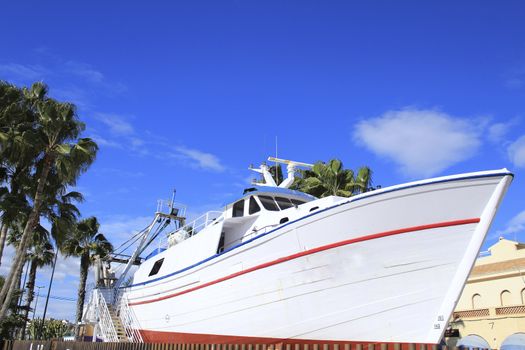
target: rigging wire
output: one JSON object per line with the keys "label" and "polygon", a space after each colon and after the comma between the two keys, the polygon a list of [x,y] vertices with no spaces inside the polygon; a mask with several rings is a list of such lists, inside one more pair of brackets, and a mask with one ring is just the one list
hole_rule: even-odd
{"label": "rigging wire", "polygon": [[125,248],[123,248],[120,252],[114,253],[114,255],[118,255],[123,253],[132,246],[140,239],[141,239],[141,236],[137,236],[134,240],[129,243]]}
{"label": "rigging wire", "polygon": [[143,250],[147,248],[158,236],[170,223],[171,221],[168,219],[164,218],[164,223],[160,222],[159,221],[159,225],[156,231],[152,236],[151,238],[146,244],[143,249]]}
{"label": "rigging wire", "polygon": [[[127,240],[125,241],[117,247],[114,251],[114,252],[118,252],[118,251],[121,247],[125,245],[130,241],[134,239],[138,236],[139,236],[143,233],[148,229],[150,225],[147,226],[139,231]],[[117,253],[116,253],[114,254],[119,254]]]}

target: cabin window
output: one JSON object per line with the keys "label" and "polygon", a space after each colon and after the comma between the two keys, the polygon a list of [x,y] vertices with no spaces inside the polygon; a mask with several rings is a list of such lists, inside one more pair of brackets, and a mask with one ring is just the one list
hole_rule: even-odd
{"label": "cabin window", "polygon": [[233,205],[233,217],[242,217],[244,214],[244,200],[240,200]]}
{"label": "cabin window", "polygon": [[164,259],[164,258],[157,260],[154,264],[148,276],[151,276],[156,275],[159,271],[163,263]]}
{"label": "cabin window", "polygon": [[273,198],[269,196],[259,196],[259,198],[265,209],[269,210],[270,211],[279,211],[279,209]]}
{"label": "cabin window", "polygon": [[277,203],[281,209],[282,210],[290,208],[293,206],[289,199],[282,197],[275,197],[275,199]]}
{"label": "cabin window", "polygon": [[260,211],[260,207],[258,203],[256,201],[254,197],[252,196],[249,201],[249,213],[250,215]]}
{"label": "cabin window", "polygon": [[300,205],[306,203],[305,201],[294,199],[290,199],[292,203],[296,205]]}

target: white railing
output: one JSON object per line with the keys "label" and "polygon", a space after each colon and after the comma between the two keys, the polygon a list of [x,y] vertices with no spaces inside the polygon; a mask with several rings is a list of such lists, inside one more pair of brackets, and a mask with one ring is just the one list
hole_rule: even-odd
{"label": "white railing", "polygon": [[188,224],[182,227],[181,230],[185,230],[191,233],[191,235],[194,235],[215,221],[220,220],[223,213],[222,211],[209,211]]}
{"label": "white railing", "polygon": [[89,294],[90,296],[88,304],[86,305],[83,313],[82,320],[85,323],[96,323],[97,321],[96,301],[96,297],[95,297],[92,289]]}
{"label": "white railing", "polygon": [[166,212],[164,213],[172,214],[179,217],[185,217],[186,215],[186,206],[180,203],[172,202],[169,200],[158,200],[157,204],[157,208],[156,212],[161,213]]}
{"label": "white railing", "polygon": [[[196,219],[180,228],[168,234],[165,240],[159,241],[159,247],[163,248],[168,247],[179,242],[196,234],[211,224],[224,219],[223,212],[221,211],[209,211]],[[173,237],[177,237],[175,241],[173,241]]]}
{"label": "white railing", "polygon": [[[95,289],[92,298],[94,298],[94,305],[96,312],[97,326],[97,330],[101,335],[104,342],[119,342],[118,336],[105,299],[103,294],[101,293],[99,289]],[[96,334],[93,335],[96,336]]]}
{"label": "white railing", "polygon": [[139,331],[139,324],[135,314],[129,306],[128,302],[127,297],[121,297],[119,303],[117,312],[120,318],[122,325],[124,328],[128,339],[135,343],[143,343],[142,337]]}

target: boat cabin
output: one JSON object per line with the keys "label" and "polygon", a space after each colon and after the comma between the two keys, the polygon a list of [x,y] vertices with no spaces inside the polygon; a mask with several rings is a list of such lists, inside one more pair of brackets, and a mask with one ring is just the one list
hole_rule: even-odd
{"label": "boat cabin", "polygon": [[261,214],[259,213],[262,211],[267,211],[276,212],[299,206],[300,205],[315,199],[315,197],[298,191],[272,187],[258,186],[256,187],[249,188],[244,191],[244,196],[238,200],[226,206],[225,214],[225,218],[235,218]]}
{"label": "boat cabin", "polygon": [[218,249],[218,253],[268,230],[279,225],[287,222],[294,216],[292,211],[298,208],[303,204],[316,199],[316,197],[297,191],[284,188],[271,187],[265,186],[255,186],[244,191],[244,196],[230,204],[226,205],[224,212],[224,218],[223,231]]}

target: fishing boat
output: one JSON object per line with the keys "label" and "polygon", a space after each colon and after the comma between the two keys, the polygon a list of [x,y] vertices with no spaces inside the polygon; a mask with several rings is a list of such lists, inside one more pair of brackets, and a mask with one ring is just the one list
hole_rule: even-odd
{"label": "fishing boat", "polygon": [[[274,181],[266,164],[255,170],[263,175],[264,183],[247,188],[239,198],[226,205],[222,211],[208,213],[190,224],[185,221],[183,208],[170,203],[167,212],[158,210],[150,226],[140,233],[136,250],[127,260],[122,276],[117,279],[99,277],[98,288],[94,289],[83,320],[95,324],[95,334],[107,341],[174,342],[181,343],[306,343],[310,342],[439,343],[498,208],[514,175],[505,169],[468,173],[422,180],[373,190],[347,198],[335,196],[319,198],[288,188],[293,182],[296,168],[309,164],[276,159],[288,166],[288,177],[279,185]],[[178,226],[167,235],[164,246],[157,247],[144,260],[140,257],[167,222]],[[123,283],[133,264],[139,265],[128,284]]]}

